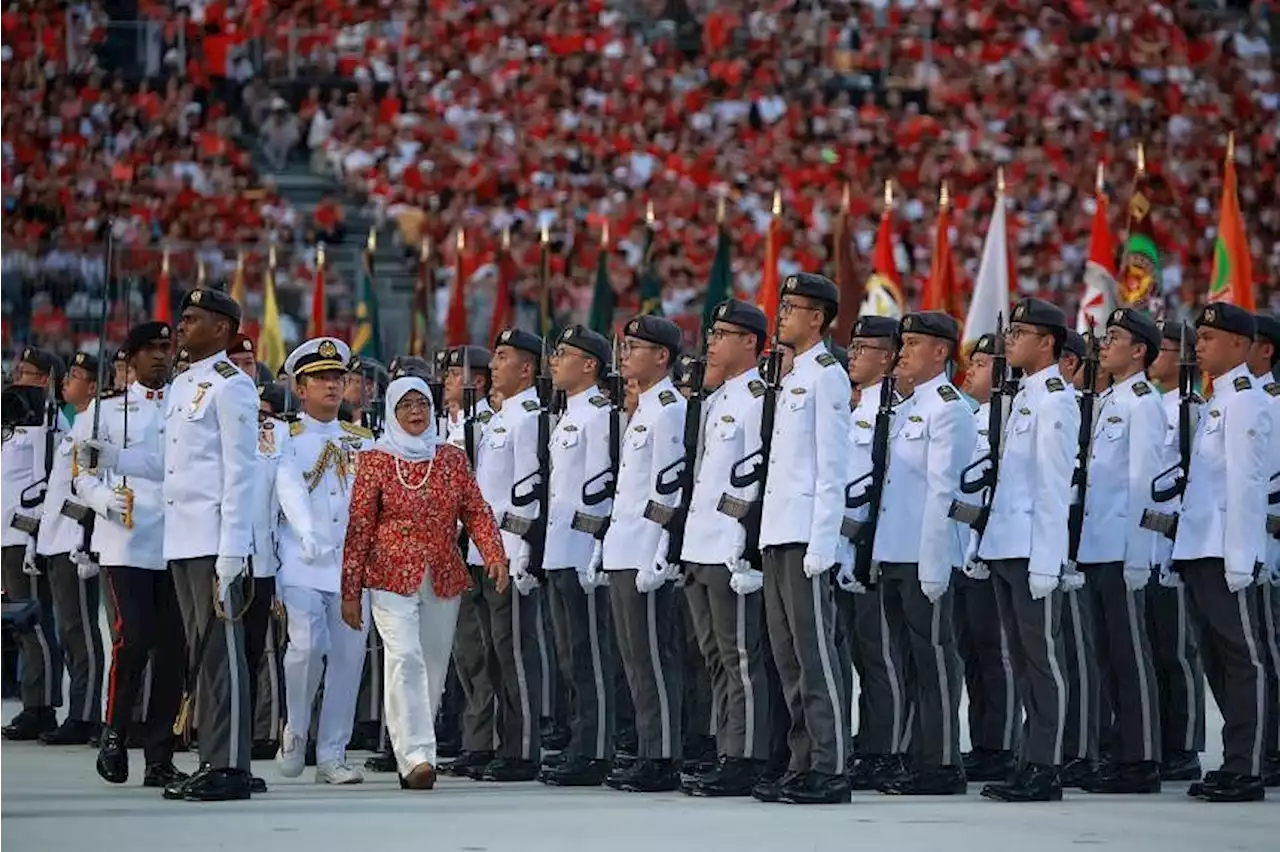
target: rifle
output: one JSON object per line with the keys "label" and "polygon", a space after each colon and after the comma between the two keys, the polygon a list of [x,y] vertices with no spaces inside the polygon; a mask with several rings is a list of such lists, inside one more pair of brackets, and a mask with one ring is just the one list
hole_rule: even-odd
{"label": "rifle", "polygon": [[[57,382],[56,371],[51,370],[45,392],[44,421],[45,447],[43,465],[44,474],[42,478],[26,486],[20,493],[19,498],[20,508],[28,510],[37,508],[41,506],[47,493],[49,479],[53,467],[55,451],[58,439],[57,432],[59,411],[55,388]],[[40,518],[15,512],[11,522],[12,528],[25,532],[34,537],[38,534]],[[34,496],[27,496],[34,491]]]}
{"label": "rifle", "polygon": [[[1280,515],[1272,514],[1269,512],[1266,519],[1266,527],[1268,534],[1280,541]],[[1268,506],[1274,506],[1280,503],[1280,488],[1274,488],[1269,492],[1268,499]],[[1271,475],[1270,482],[1274,485],[1280,476],[1280,472]]]}
{"label": "rifle", "polygon": [[[972,528],[977,534],[979,543],[987,525],[994,499],[1002,450],[1004,421],[1006,413],[1006,404],[1017,393],[1018,371],[1009,371],[1005,349],[1003,312],[998,315],[994,340],[992,362],[992,379],[993,391],[989,406],[988,437],[988,450],[985,455],[966,466],[961,472],[960,489],[963,494],[983,494],[983,503],[977,506],[962,500],[953,500],[948,512],[948,517]],[[977,478],[970,479],[971,473],[979,471]]]}
{"label": "rifle", "polygon": [[[595,506],[615,496],[620,462],[626,387],[619,369],[619,342],[616,335],[613,342],[610,368],[606,381],[611,404],[608,435],[609,467],[586,480],[582,489],[582,501],[587,506]],[[597,541],[603,541],[612,520],[609,515],[598,516],[576,511],[571,526],[575,530],[591,534]]]}
{"label": "rifle", "polygon": [[540,370],[535,379],[536,392],[540,405],[537,428],[536,449],[537,469],[512,485],[511,500],[513,507],[520,508],[539,502],[539,512],[534,518],[521,517],[508,512],[501,518],[500,529],[520,537],[529,544],[528,572],[540,582],[545,578],[544,560],[549,503],[550,457],[550,439],[556,399],[552,384],[544,338]]}
{"label": "rifle", "polygon": [[706,350],[705,344],[700,356],[691,362],[689,384],[692,390],[687,402],[684,425],[682,457],[659,471],[654,487],[659,495],[665,496],[680,491],[678,506],[670,507],[655,501],[648,501],[644,513],[645,518],[661,525],[668,533],[668,545],[664,560],[670,565],[678,564],[681,558],[689,509],[692,501],[694,476],[700,443],[702,409],[705,397],[705,380]]}
{"label": "rifle", "polygon": [[1083,367],[1085,385],[1079,401],[1081,421],[1078,433],[1078,446],[1076,467],[1073,473],[1072,484],[1076,489],[1075,498],[1069,509],[1068,524],[1068,562],[1073,567],[1076,563],[1083,527],[1088,477],[1088,468],[1093,431],[1093,417],[1096,398],[1095,388],[1099,363],[1097,342],[1091,325],[1085,337],[1086,349]]}
{"label": "rifle", "polygon": [[760,566],[759,541],[761,528],[763,503],[778,400],[782,378],[782,347],[775,327],[768,357],[764,368],[765,393],[762,401],[761,424],[761,447],[734,464],[730,473],[730,483],[735,489],[758,485],[755,499],[749,501],[723,492],[717,504],[718,511],[739,521],[746,533],[744,555],[757,570]]}
{"label": "rifle", "polygon": [[444,412],[443,376],[447,366],[447,348],[434,354],[432,361],[432,369],[431,376],[427,381],[428,388],[431,395],[434,414],[436,423],[437,432],[443,435],[444,431],[441,427],[442,418],[447,424],[447,418]]}
{"label": "rifle", "polygon": [[[1190,467],[1192,446],[1192,408],[1196,401],[1194,387],[1197,368],[1194,351],[1189,342],[1189,328],[1183,323],[1179,354],[1178,461],[1152,479],[1151,494],[1153,502],[1163,504],[1182,496],[1185,490]],[[1171,540],[1175,539],[1178,521],[1178,513],[1146,509],[1139,523],[1141,527],[1164,535]],[[1160,482],[1170,480],[1163,488]]]}
{"label": "rifle", "polygon": [[889,440],[893,414],[896,381],[891,371],[881,380],[879,405],[875,420],[871,450],[872,469],[849,484],[845,492],[845,509],[856,509],[865,505],[868,509],[868,519],[860,522],[846,517],[842,523],[842,534],[855,545],[854,577],[865,588],[871,588],[874,583],[872,575],[872,556],[889,456]]}
{"label": "rifle", "polygon": [[474,471],[476,463],[476,424],[477,390],[473,380],[470,362],[470,346],[463,346],[463,416],[464,448],[468,461]]}
{"label": "rifle", "polygon": [[[385,427],[385,396],[383,379],[379,372],[381,366],[362,357],[360,364],[362,405],[361,425],[370,430],[375,438],[380,437]],[[374,382],[376,394],[372,399],[366,399],[366,387],[369,380]],[[286,382],[286,407],[288,407],[289,391]]]}

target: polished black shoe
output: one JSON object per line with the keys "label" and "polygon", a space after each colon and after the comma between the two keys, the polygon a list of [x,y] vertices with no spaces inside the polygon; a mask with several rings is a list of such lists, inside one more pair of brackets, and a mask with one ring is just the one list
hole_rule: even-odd
{"label": "polished black shoe", "polygon": [[113,784],[123,784],[128,780],[129,770],[129,763],[128,752],[120,735],[112,729],[105,728],[102,735],[96,765],[97,772],[102,779]]}
{"label": "polished black shoe", "polygon": [[390,751],[378,753],[367,759],[364,764],[364,768],[371,772],[396,772],[398,768],[394,753]]}
{"label": "polished black shoe", "polygon": [[788,804],[808,805],[825,804],[848,804],[851,800],[851,789],[846,775],[842,774],[837,775],[815,772],[804,773],[803,783],[784,785],[780,792],[779,801]]}
{"label": "polished black shoe", "polygon": [[274,759],[279,750],[279,742],[275,739],[254,740],[251,749],[251,760],[270,760]]}
{"label": "polished black shoe", "polygon": [[1160,767],[1160,776],[1163,781],[1199,781],[1203,775],[1198,752],[1192,751],[1176,751],[1165,754],[1165,758]]}
{"label": "polished black shoe", "polygon": [[304,753],[304,764],[308,767],[315,767],[317,764],[317,744],[315,740],[308,740]]}
{"label": "polished black shoe", "polygon": [[447,764],[442,765],[439,770],[440,774],[446,774],[466,778],[477,779],[482,775],[485,768],[494,758],[494,751],[465,751],[458,758]]}
{"label": "polished black shoe", "polygon": [[673,760],[642,759],[637,761],[634,768],[627,776],[620,789],[627,792],[651,793],[656,792],[669,792],[677,790],[680,784],[680,764]]}
{"label": "polished black shoe", "polygon": [[52,707],[24,708],[9,724],[0,729],[0,734],[5,740],[16,741],[33,741],[38,739],[44,734],[54,731],[58,726],[55,711]]}
{"label": "polished black shoe", "polygon": [[484,769],[480,779],[487,782],[523,782],[536,780],[539,770],[539,764],[534,761],[515,758],[499,757],[490,762]]}
{"label": "polished black shoe", "polygon": [[858,759],[849,775],[851,789],[860,791],[879,790],[883,786],[907,775],[910,769],[907,756],[903,754],[891,754],[887,755],[866,755]]}
{"label": "polished black shoe", "polygon": [[556,751],[558,752],[545,753],[541,756],[540,765],[543,769],[559,766],[569,758],[564,751]]}
{"label": "polished black shoe", "polygon": [[163,798],[167,800],[183,800],[186,786],[194,781],[202,781],[205,776],[214,771],[209,764],[205,763],[200,765],[196,772],[185,778],[175,780],[164,787]]}
{"label": "polished black shoe", "polygon": [[633,760],[637,756],[638,748],[638,735],[634,729],[626,729],[618,733],[615,737],[615,756],[621,756],[625,758]]}
{"label": "polished black shoe", "polygon": [[632,757],[625,758],[616,754],[609,770],[603,781],[604,785],[612,789],[621,790],[632,772],[636,771],[642,761]]}
{"label": "polished black shoe", "polygon": [[1062,787],[1058,767],[1039,764],[1026,764],[1010,781],[989,783],[982,788],[981,796],[995,800],[1009,802],[1037,802],[1060,801],[1062,797]]}
{"label": "polished black shoe", "polygon": [[975,748],[962,756],[962,762],[966,777],[969,781],[982,782],[1007,781],[1017,770],[1017,756],[1013,751],[993,750],[982,748]]}
{"label": "polished black shoe", "polygon": [[462,755],[463,751],[460,727],[458,717],[441,715],[438,720],[437,727],[437,755],[439,759],[453,759]]}
{"label": "polished black shoe", "polygon": [[53,730],[42,733],[38,736],[38,740],[45,745],[87,745],[98,728],[98,724],[77,720],[67,719],[59,726]]}
{"label": "polished black shoe", "polygon": [[761,775],[761,768],[758,762],[742,758],[721,757],[716,767],[699,777],[690,791],[691,795],[699,797],[743,797],[750,796]]}
{"label": "polished black shoe", "polygon": [[1098,769],[1089,758],[1074,758],[1065,762],[1059,773],[1062,788],[1078,788],[1095,777]]}
{"label": "polished black shoe", "polygon": [[1208,774],[1204,781],[1192,784],[1187,795],[1209,802],[1234,803],[1260,801],[1265,800],[1265,788],[1263,780],[1260,776],[1251,776],[1233,772],[1220,771]]}
{"label": "polished black shoe", "polygon": [[[203,802],[245,800],[251,797],[253,779],[248,771],[230,768],[217,768],[193,775],[182,787],[182,799],[186,801],[198,801]],[[170,788],[166,788],[166,799]]]}
{"label": "polished black shoe", "polygon": [[590,759],[582,757],[570,757],[555,767],[545,768],[537,779],[550,786],[572,787],[588,787],[601,785],[610,769],[610,761]]}
{"label": "polished black shoe", "polygon": [[1159,764],[1153,761],[1109,765],[1098,771],[1092,778],[1086,779],[1080,787],[1087,792],[1099,794],[1156,794],[1161,792],[1161,780]]}
{"label": "polished black shoe", "polygon": [[769,769],[762,773],[761,777],[753,787],[751,791],[751,797],[763,802],[779,802],[782,790],[786,787],[799,783],[803,783],[803,773],[789,771],[779,772],[774,769]]}
{"label": "polished black shoe", "polygon": [[378,751],[382,728],[381,723],[376,721],[363,721],[354,724],[351,737],[347,747],[347,751]]}
{"label": "polished black shoe", "polygon": [[570,729],[565,725],[561,725],[554,719],[550,717],[542,717],[540,721],[540,735],[543,748],[550,751],[560,751],[567,747],[571,738]]}
{"label": "polished black shoe", "polygon": [[959,766],[933,766],[935,767],[918,768],[888,781],[881,785],[880,792],[890,795],[916,796],[923,795],[961,795],[967,793],[967,782],[965,771]]}
{"label": "polished black shoe", "polygon": [[147,764],[142,786],[152,788],[166,788],[172,785],[185,783],[191,776],[179,770],[171,762]]}
{"label": "polished black shoe", "polygon": [[1263,768],[1263,782],[1265,787],[1273,788],[1280,787],[1280,753],[1270,753],[1265,758]]}
{"label": "polished black shoe", "polygon": [[691,735],[684,738],[682,753],[683,757],[682,770],[688,774],[699,775],[710,770],[716,765],[718,758],[716,742],[713,737],[705,735]]}
{"label": "polished black shoe", "polygon": [[250,775],[249,785],[251,793],[256,794],[264,794],[268,792],[268,788],[264,778],[254,775]]}

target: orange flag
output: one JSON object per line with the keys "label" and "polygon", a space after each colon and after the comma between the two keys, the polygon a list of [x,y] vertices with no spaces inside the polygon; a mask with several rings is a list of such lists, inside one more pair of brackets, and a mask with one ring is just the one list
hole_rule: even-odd
{"label": "orange flag", "polygon": [[924,311],[942,311],[961,320],[955,269],[949,239],[950,218],[949,213],[950,202],[948,186],[944,183],[941,189],[930,275],[921,297],[920,309]]}
{"label": "orange flag", "polygon": [[1237,176],[1234,157],[1234,135],[1229,137],[1224,172],[1223,192],[1208,300],[1231,302],[1251,312],[1257,311],[1253,282],[1252,260],[1237,192]]}
{"label": "orange flag", "polygon": [[757,305],[766,315],[770,329],[774,329],[779,307],[780,294],[778,266],[782,244],[781,199],[780,191],[775,190],[771,220],[768,227],[764,264],[760,286],[757,296]]}
{"label": "orange flag", "polygon": [[170,262],[169,252],[167,248],[163,251],[161,272],[156,284],[156,290],[154,302],[154,320],[172,325]]}

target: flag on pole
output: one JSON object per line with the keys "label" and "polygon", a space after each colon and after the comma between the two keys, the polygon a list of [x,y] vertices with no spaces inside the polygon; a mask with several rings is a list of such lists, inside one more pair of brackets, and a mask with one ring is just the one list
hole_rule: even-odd
{"label": "flag on pole", "polygon": [[470,341],[466,300],[467,277],[469,273],[468,265],[465,261],[465,251],[466,247],[465,230],[459,225],[456,242],[455,272],[446,325],[446,346],[451,347],[468,345]]}
{"label": "flag on pole", "polygon": [[836,340],[847,341],[857,318],[862,303],[864,290],[863,283],[858,280],[854,262],[853,227],[850,188],[847,183],[843,190],[841,209],[836,221],[833,234],[834,278],[839,294],[838,313],[833,333]]}
{"label": "flag on pole", "polygon": [[541,229],[538,279],[539,293],[539,334],[550,347],[555,336],[553,305],[551,301],[550,286],[550,237],[548,228],[545,224]]}
{"label": "flag on pole", "polygon": [[277,265],[276,249],[273,244],[269,250],[268,264],[264,282],[263,319],[258,338],[257,351],[261,360],[270,370],[273,375],[277,374],[284,363],[286,356],[284,343],[280,325],[280,317],[276,294],[275,278]]}
{"label": "flag on pole", "polygon": [[731,241],[724,224],[724,199],[722,195],[718,203],[717,221],[717,238],[716,251],[711,268],[702,313],[702,325],[704,332],[710,329],[714,321],[714,313],[716,306],[732,297],[733,293],[733,278],[731,260]]}
{"label": "flag on pole", "polygon": [[351,344],[352,353],[365,356],[381,361],[381,350],[379,312],[375,276],[376,231],[371,228],[362,257],[362,261],[357,278],[357,289],[356,327]]}
{"label": "flag on pole", "polygon": [[[615,294],[610,281],[608,269],[609,225],[607,219],[604,223],[598,252],[592,300],[589,313],[588,327],[607,337],[613,327],[613,317],[615,309]],[[658,314],[661,314],[660,301]]]}
{"label": "flag on pole", "polygon": [[322,242],[317,244],[316,255],[316,266],[314,274],[311,302],[311,312],[307,334],[309,339],[325,335],[326,305],[325,282],[325,246]]}
{"label": "flag on pole", "polygon": [[496,340],[501,331],[514,325],[515,321],[514,288],[516,273],[515,261],[510,252],[510,230],[504,228],[501,247],[498,258],[498,276],[496,284],[493,308],[490,325],[490,342]]}
{"label": "flag on pole", "polygon": [[1140,143],[1137,150],[1137,169],[1129,205],[1129,219],[1128,234],[1118,280],[1117,297],[1121,306],[1150,310],[1162,300],[1162,267],[1154,230],[1151,182],[1146,172],[1144,148]]}
{"label": "flag on pole", "polygon": [[1116,306],[1116,284],[1114,273],[1115,244],[1109,228],[1109,204],[1105,189],[1105,165],[1100,162],[1097,167],[1095,212],[1090,233],[1089,253],[1084,272],[1085,291],[1080,302],[1076,321],[1077,331],[1083,334],[1091,328],[1097,330],[1104,329],[1109,316]]}
{"label": "flag on pole", "polygon": [[941,311],[959,319],[961,311],[955,268],[949,239],[950,223],[950,199],[948,186],[944,181],[939,194],[939,211],[935,229],[935,236],[930,275],[921,297],[920,311]]}
{"label": "flag on pole", "polygon": [[1234,133],[1228,139],[1224,171],[1223,190],[1208,301],[1227,301],[1254,313],[1256,308],[1251,254],[1238,198],[1237,177],[1234,155]]}
{"label": "flag on pole", "polygon": [[170,259],[169,250],[165,247],[162,257],[161,271],[157,280],[153,314],[156,321],[172,325]]}
{"label": "flag on pole", "polygon": [[426,357],[430,328],[430,310],[434,295],[434,262],[431,237],[424,236],[421,243],[418,267],[411,304],[411,319],[408,349],[408,354],[417,357]]}
{"label": "flag on pole", "polygon": [[866,283],[863,300],[859,312],[859,316],[874,315],[899,318],[903,315],[904,301],[901,291],[901,282],[894,255],[892,214],[894,201],[891,181],[886,181],[884,192],[884,206],[873,252],[873,273]]}
{"label": "flag on pole", "polygon": [[[655,249],[654,211],[652,201],[647,204],[645,240],[640,275],[640,313],[663,316],[661,280],[657,270],[657,261]],[[596,330],[604,335],[608,329],[607,325]],[[599,281],[597,276],[597,287]]]}
{"label": "flag on pole", "polygon": [[[236,266],[233,275],[230,297],[239,304],[243,310],[245,303],[246,284],[245,279],[245,256],[243,251],[237,252]],[[204,278],[203,269],[203,262],[200,262],[198,269],[198,279],[201,284]]]}
{"label": "flag on pole", "polygon": [[962,347],[967,351],[982,335],[995,332],[999,314],[1008,312],[1011,292],[1015,281],[1009,249],[1004,177],[1002,169],[998,174],[996,199],[984,244],[982,255],[962,338]]}
{"label": "flag on pole", "polygon": [[770,330],[774,329],[779,307],[780,296],[779,275],[779,266],[782,238],[782,224],[781,219],[782,209],[781,194],[779,190],[775,190],[772,208],[772,216],[768,226],[766,241],[764,265],[759,290],[757,296],[757,306],[765,313]]}

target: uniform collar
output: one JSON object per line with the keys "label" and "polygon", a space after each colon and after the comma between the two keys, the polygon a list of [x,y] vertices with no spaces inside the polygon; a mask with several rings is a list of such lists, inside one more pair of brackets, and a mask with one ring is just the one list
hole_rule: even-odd
{"label": "uniform collar", "polygon": [[740,375],[727,379],[722,383],[722,387],[727,390],[738,389],[746,386],[752,381],[760,378],[759,370],[755,367],[751,367]]}
{"label": "uniform collar", "polygon": [[819,356],[828,352],[826,345],[823,342],[819,341],[803,353],[797,353],[794,360],[793,372],[797,371],[802,365],[807,365],[812,362],[816,362]]}
{"label": "uniform collar", "polygon": [[1255,380],[1248,368],[1247,362],[1243,362],[1223,375],[1213,380],[1213,397],[1218,397],[1223,390],[1230,389],[1230,393],[1237,393],[1235,386],[1235,381],[1242,376],[1250,381],[1250,387]]}
{"label": "uniform collar", "polygon": [[187,373],[194,373],[211,369],[216,362],[220,360],[224,360],[225,351],[218,351],[199,361],[193,362],[189,365]]}
{"label": "uniform collar", "polygon": [[585,410],[592,407],[589,400],[593,397],[600,394],[599,386],[593,385],[574,395],[567,398],[566,403],[566,411],[570,411]]}
{"label": "uniform collar", "polygon": [[335,433],[341,430],[341,424],[336,416],[333,420],[327,421],[321,421],[302,411],[300,418],[306,425],[309,430]]}
{"label": "uniform collar", "polygon": [[947,382],[946,372],[943,370],[934,377],[926,381],[916,385],[913,392],[913,396],[920,395],[925,391],[933,389]]}
{"label": "uniform collar", "polygon": [[659,395],[664,391],[670,390],[675,393],[675,387],[669,376],[665,377],[654,385],[639,395],[638,400],[637,410],[647,405],[653,405],[657,400]]}
{"label": "uniform collar", "polygon": [[142,399],[154,401],[159,401],[164,399],[167,388],[152,389],[142,385],[140,382],[134,381],[130,387],[132,395]]}
{"label": "uniform collar", "polygon": [[1056,361],[1036,373],[1025,377],[1022,381],[1022,387],[1034,387],[1038,389],[1044,386],[1045,382],[1055,377],[1062,381],[1065,385],[1071,385],[1062,376]]}
{"label": "uniform collar", "polygon": [[503,408],[506,408],[508,403],[522,404],[525,400],[536,398],[536,387],[532,385],[531,386],[514,395],[503,400]]}
{"label": "uniform collar", "polygon": [[1145,370],[1141,370],[1123,380],[1114,383],[1106,390],[1118,394],[1120,389],[1130,387],[1140,381],[1147,381]]}

